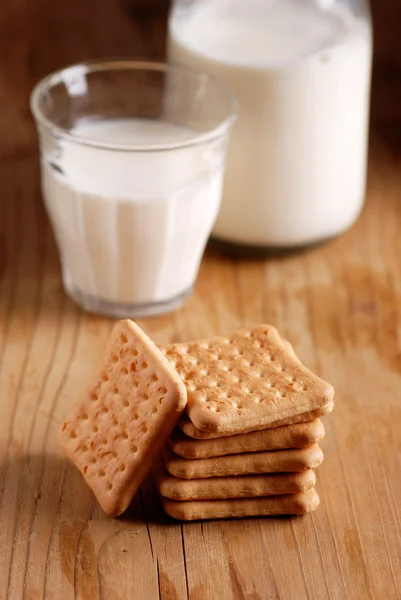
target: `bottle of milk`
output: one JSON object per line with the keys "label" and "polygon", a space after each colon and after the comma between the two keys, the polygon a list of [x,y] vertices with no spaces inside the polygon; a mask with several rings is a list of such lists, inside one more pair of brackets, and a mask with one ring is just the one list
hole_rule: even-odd
{"label": "bottle of milk", "polygon": [[214,74],[228,85],[236,95],[239,103],[239,116],[233,131],[226,172],[222,206],[212,233],[215,238],[232,246],[259,249],[303,247],[338,235],[351,226],[362,209],[365,193],[372,45],[371,21],[367,0],[176,0],[170,15],[168,53],[171,61],[199,68]]}

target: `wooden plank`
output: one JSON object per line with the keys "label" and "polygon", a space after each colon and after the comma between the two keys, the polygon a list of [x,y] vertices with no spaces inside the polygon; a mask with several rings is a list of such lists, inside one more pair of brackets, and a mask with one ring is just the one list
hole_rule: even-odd
{"label": "wooden plank", "polygon": [[[306,253],[264,260],[236,260],[207,249],[193,295],[184,307],[172,315],[138,321],[158,344],[224,333],[262,321],[274,324],[292,343],[304,362],[334,384],[337,392],[335,413],[326,419],[325,460],[318,473],[319,509],[311,516],[293,519],[256,519],[179,524],[164,515],[150,479],[145,482],[124,517],[113,520],[103,514],[77,471],[63,459],[58,448],[58,428],[99,358],[112,325],[110,320],[83,314],[63,293],[56,247],[40,198],[35,131],[27,103],[29,90],[39,77],[62,65],[91,56],[126,54],[162,56],[165,20],[160,16],[131,19],[117,2],[62,3],[4,0],[0,8],[0,49],[7,58],[0,67],[0,172],[2,188],[0,215],[0,600],[76,599],[248,600],[401,599],[401,356],[401,161],[394,134],[386,138],[389,119],[398,119],[396,110],[385,112],[375,105],[379,120],[372,142],[367,206],[357,224],[341,238]],[[388,12],[389,1],[374,7],[380,21]],[[382,44],[379,56],[388,60],[389,52]]]}

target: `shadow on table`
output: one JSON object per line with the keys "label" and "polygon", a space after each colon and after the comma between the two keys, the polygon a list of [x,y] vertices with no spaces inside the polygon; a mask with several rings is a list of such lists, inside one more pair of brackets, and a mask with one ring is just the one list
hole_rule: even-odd
{"label": "shadow on table", "polygon": [[321,247],[331,241],[325,240],[312,244],[300,246],[296,246],[289,248],[265,248],[257,246],[254,247],[245,245],[228,243],[211,237],[208,243],[206,251],[206,256],[212,258],[220,258],[249,260],[262,262],[270,259],[283,260],[312,250]]}
{"label": "shadow on table", "polygon": [[[59,514],[61,520],[70,518],[85,519],[97,518],[101,511],[89,487],[76,467],[61,454],[38,453],[24,456],[19,444],[12,441],[9,446],[12,451],[13,456],[4,455],[0,463],[0,479],[3,483],[4,499],[7,495],[6,490],[15,490],[16,494],[22,495],[22,506],[27,507],[31,504],[39,514]],[[125,522],[144,521],[151,523],[164,524],[174,522],[164,512],[152,480],[151,474],[145,479],[126,512],[118,519]],[[16,498],[12,499],[10,494],[10,511]]]}
{"label": "shadow on table", "polygon": [[[31,512],[32,524],[36,514],[46,517],[53,523],[52,527],[63,530],[70,524],[75,529],[81,530],[88,527],[92,523],[97,523],[96,528],[102,521],[107,520],[89,487],[76,467],[62,455],[50,454],[42,454],[28,455],[24,460],[19,452],[15,458],[4,458],[0,464],[0,477],[3,481],[4,490],[14,490],[17,497],[5,492],[4,498],[8,497],[10,515],[19,497],[19,505],[26,519]],[[125,513],[114,520],[117,528],[115,533],[135,534],[142,526],[153,525],[163,526],[180,525],[185,522],[177,521],[165,513],[150,474],[142,484]],[[278,516],[272,520],[282,522],[299,518],[290,516]],[[222,524],[239,522],[244,519],[222,519],[217,521]],[[246,520],[260,520],[260,517],[251,517]]]}
{"label": "shadow on table", "polygon": [[141,485],[140,489],[134,497],[130,505],[123,515],[119,519],[125,522],[141,520],[154,524],[163,525],[178,523],[174,519],[170,518],[164,511],[157,491],[153,482],[152,476],[149,474]]}

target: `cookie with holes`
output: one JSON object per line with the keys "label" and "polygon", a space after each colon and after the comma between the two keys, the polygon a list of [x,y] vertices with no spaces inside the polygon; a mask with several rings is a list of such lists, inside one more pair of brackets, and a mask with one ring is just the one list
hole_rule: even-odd
{"label": "cookie with holes", "polygon": [[126,320],[118,322],[113,330],[104,355],[101,367],[88,391],[74,408],[72,416],[63,424],[61,432],[61,445],[67,455],[79,469],[106,513],[116,516],[124,512],[145,476],[150,469],[154,458],[161,450],[186,405],[187,395],[185,386],[169,362],[156,346],[134,322]]}
{"label": "cookie with holes", "polygon": [[234,429],[229,432],[219,433],[201,430],[196,428],[186,413],[181,416],[176,426],[188,437],[199,441],[238,437],[240,435],[246,435],[252,433],[263,431],[272,431],[286,427],[290,427],[299,424],[307,424],[311,422],[327,415],[333,410],[335,402],[331,401],[321,408],[314,411],[311,411],[285,419],[277,421],[273,423],[261,425],[255,425],[248,430],[239,424],[238,428]]}
{"label": "cookie with holes", "polygon": [[187,413],[194,426],[199,430],[224,435],[273,427],[279,422],[296,418],[331,405],[334,394],[332,386],[304,367],[288,342],[283,341],[275,328],[267,324],[239,331],[227,337],[219,337],[183,344],[174,344],[161,347],[162,351],[185,383],[188,396]]}

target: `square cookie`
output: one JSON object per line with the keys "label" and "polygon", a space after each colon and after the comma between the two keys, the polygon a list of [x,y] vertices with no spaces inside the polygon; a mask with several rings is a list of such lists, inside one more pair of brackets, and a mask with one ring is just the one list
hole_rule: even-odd
{"label": "square cookie", "polygon": [[298,472],[318,467],[323,461],[323,452],[316,443],[305,448],[238,454],[212,458],[188,460],[177,456],[168,447],[163,452],[163,462],[166,469],[173,476],[185,479],[198,479],[212,477],[224,477],[242,475],[288,472]]}
{"label": "square cookie", "polygon": [[216,500],[191,501],[183,502],[171,500],[161,497],[162,502],[165,512],[174,519],[187,521],[211,519],[232,518],[240,518],[258,516],[301,515],[315,510],[319,504],[320,500],[316,492],[313,488],[305,492],[289,495],[258,498]]}
{"label": "square cookie", "polygon": [[174,453],[186,459],[198,459],[216,457],[233,454],[295,448],[301,448],[320,441],[326,434],[321,420],[317,419],[307,423],[297,424],[237,435],[207,440],[196,440],[185,435],[179,428],[175,428],[169,440],[169,444]]}
{"label": "square cookie", "polygon": [[287,473],[209,478],[190,480],[182,479],[169,475],[162,465],[156,465],[153,474],[156,487],[159,493],[166,498],[181,501],[206,500],[271,496],[278,495],[293,494],[311,489],[316,484],[316,477],[314,471],[310,469],[299,473]]}
{"label": "square cookie", "polygon": [[93,491],[104,511],[114,517],[124,512],[152,464],[153,459],[165,443],[186,405],[187,398],[185,386],[175,371],[156,346],[134,322],[126,320],[118,323],[114,328],[105,351],[100,371],[96,375],[88,391],[76,405],[70,418],[63,424],[61,432],[61,445],[67,455],[78,468]]}
{"label": "square cookie", "polygon": [[230,432],[220,433],[207,432],[199,429],[194,425],[185,412],[181,416],[176,426],[181,429],[187,436],[199,440],[207,440],[233,436],[252,432],[278,428],[285,426],[301,423],[306,423],[318,418],[323,417],[332,412],[335,403],[331,401],[321,408],[288,418],[277,421],[274,423],[262,425],[255,425],[249,429],[241,426],[241,424]]}
{"label": "square cookie", "polygon": [[174,344],[160,348],[186,384],[188,397],[187,413],[194,426],[203,431],[222,434],[265,428],[285,419],[292,418],[324,407],[333,400],[334,392],[332,386],[315,375],[303,366],[287,343],[282,340],[274,327],[267,324],[237,332],[228,337],[219,337],[183,344]]}

